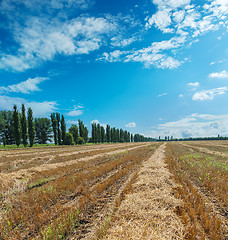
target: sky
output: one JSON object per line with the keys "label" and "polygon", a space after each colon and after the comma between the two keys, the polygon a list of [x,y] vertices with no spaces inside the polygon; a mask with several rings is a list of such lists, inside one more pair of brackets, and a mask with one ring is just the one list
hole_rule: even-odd
{"label": "sky", "polygon": [[228,103],[228,72],[228,0],[208,0],[202,1],[180,0],[43,0],[0,0],[0,110],[11,110],[15,103],[20,109],[22,104],[33,109],[35,117],[49,117],[51,112],[58,112],[64,115],[68,126],[76,123],[80,118],[89,128],[93,122],[128,130],[132,133],[138,133],[148,137],[169,136],[180,138],[193,137],[228,136]]}

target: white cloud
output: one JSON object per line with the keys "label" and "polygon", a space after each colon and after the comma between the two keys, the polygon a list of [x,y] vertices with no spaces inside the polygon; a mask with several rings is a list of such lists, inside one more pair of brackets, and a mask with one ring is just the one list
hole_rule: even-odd
{"label": "white cloud", "polygon": [[165,52],[176,49],[177,48],[181,46],[185,42],[185,38],[186,37],[183,36],[179,37],[174,37],[169,40],[165,41],[157,42],[153,42],[149,47],[138,50],[128,51],[124,51],[116,50],[110,53],[104,53],[102,57],[97,60],[103,60],[111,62],[121,61],[128,62],[140,62],[144,63],[145,67],[149,69],[152,65],[153,66],[160,68],[167,68],[171,69],[179,67],[183,62],[176,59],[166,54]]}
{"label": "white cloud", "polygon": [[228,114],[224,115],[201,114],[195,113],[182,118],[179,120],[162,124],[158,124],[153,131],[147,133],[146,135],[150,136],[155,137],[161,136],[163,138],[166,136],[172,136],[175,138],[198,137],[216,137],[217,135],[226,136],[228,135]]}
{"label": "white cloud", "polygon": [[16,0],[2,0],[0,7],[1,11],[11,11],[16,9],[18,3],[22,4],[29,10],[34,11],[34,9],[35,9],[40,12],[44,12],[46,10],[50,11],[55,10],[68,9],[73,7],[74,8],[78,8],[85,9],[92,5],[94,1],[88,0],[51,0],[53,1],[47,0],[41,0],[43,1],[35,0],[22,0],[24,1]]}
{"label": "white cloud", "polygon": [[169,9],[164,9],[160,11],[159,11],[152,16],[148,21],[146,24],[146,28],[148,28],[152,26],[153,24],[159,29],[165,33],[172,32],[172,29],[168,28],[170,26],[171,22],[171,14]]}
{"label": "white cloud", "polygon": [[123,36],[119,36],[117,37],[118,36],[111,38],[112,44],[113,46],[118,47],[125,47],[140,39],[139,37],[135,37],[135,36],[128,38],[123,38]]}
{"label": "white cloud", "polygon": [[135,128],[136,127],[136,123],[135,122],[131,122],[125,125],[125,126],[129,128]]}
{"label": "white cloud", "polygon": [[227,71],[223,70],[224,71],[211,73],[209,75],[209,78],[228,78],[228,74]]}
{"label": "white cloud", "polygon": [[158,97],[164,96],[168,94],[169,93],[165,93],[158,95]]}
{"label": "white cloud", "polygon": [[73,124],[77,125],[78,123],[78,121],[70,120],[68,120],[67,123],[69,124]]}
{"label": "white cloud", "polygon": [[75,116],[73,117],[78,116],[79,116],[83,114],[84,112],[83,108],[85,108],[83,106],[79,105],[75,106],[74,105],[74,110],[71,111],[66,114],[69,116]]}
{"label": "white cloud", "polygon": [[172,14],[173,19],[176,23],[180,23],[184,18],[185,14],[185,11],[183,10],[179,10],[181,11],[177,11]]}
{"label": "white cloud", "polygon": [[[228,7],[227,0],[219,0],[209,1],[203,5],[191,5],[191,0],[151,0],[157,7],[157,11],[151,16],[146,16],[146,29],[153,27],[153,26],[161,30],[162,33],[173,33],[176,37],[181,36],[185,36],[185,41],[180,45],[176,47],[180,50],[180,47],[185,45],[189,47],[194,43],[198,42],[200,36],[212,31],[216,31],[222,27],[228,27],[227,15],[228,13]],[[172,65],[168,64],[163,66],[162,68],[177,68],[185,61],[176,60],[176,56],[171,58],[177,61]],[[149,57],[144,55],[142,59],[147,60],[146,66],[153,65],[160,68],[163,64],[151,64],[152,55],[150,58],[150,63],[148,64]]]}
{"label": "white cloud", "polygon": [[179,8],[184,7],[190,4],[191,0],[152,0],[152,1],[156,6],[157,4],[158,9],[163,9],[169,7],[167,8],[175,9]]}
{"label": "white cloud", "polygon": [[177,48],[181,46],[185,42],[185,38],[186,37],[183,36],[179,37],[174,37],[169,40],[165,40],[160,42],[153,42],[149,47],[134,51],[126,56],[124,61],[127,62],[133,61],[134,62],[141,62],[148,68],[152,66],[155,66],[159,68],[167,68],[171,69],[179,67],[183,62],[182,60],[182,62],[166,54],[165,52],[176,49]]}
{"label": "white cloud", "polygon": [[101,124],[99,125],[105,128],[106,128],[107,124],[103,123],[100,123],[99,120],[95,119],[96,120],[92,120],[91,123],[91,124],[95,123],[96,124]]}
{"label": "white cloud", "polygon": [[23,71],[35,66],[43,61],[52,60],[57,55],[70,55],[87,54],[100,48],[105,42],[105,38],[110,34],[115,34],[117,30],[117,23],[113,23],[104,18],[84,17],[80,17],[64,22],[55,19],[48,20],[44,18],[32,17],[27,20],[24,26],[17,26],[14,31],[15,40],[19,45],[18,52],[14,55],[6,54],[3,51],[0,64],[0,69],[12,69],[18,71]]}
{"label": "white cloud", "polygon": [[34,78],[30,78],[25,81],[18,84],[10,85],[6,87],[0,87],[0,93],[7,92],[15,92],[19,93],[29,94],[35,91],[41,91],[39,87],[37,85],[44,81],[48,79],[48,78],[41,77],[38,77]]}
{"label": "white cloud", "polygon": [[224,62],[224,60],[220,60],[218,61],[214,61],[209,64],[212,65],[222,63]]}
{"label": "white cloud", "polygon": [[178,96],[179,98],[183,98],[185,96],[183,94],[179,94]]}
{"label": "white cloud", "polygon": [[190,86],[197,87],[199,86],[199,82],[194,82],[193,83],[189,83],[186,85]]}
{"label": "white cloud", "polygon": [[57,103],[53,101],[52,102],[48,101],[40,102],[31,101],[21,98],[12,97],[1,95],[0,96],[0,109],[7,110],[12,110],[13,106],[13,105],[17,105],[19,109],[21,106],[21,104],[25,104],[25,106],[26,108],[31,107],[33,111],[34,115],[34,116],[39,117],[44,117],[42,116],[48,117],[52,112],[56,111],[57,107]]}
{"label": "white cloud", "polygon": [[95,119],[97,120],[93,120],[92,119],[91,124],[96,123],[94,124],[99,124],[100,123],[99,120]]}
{"label": "white cloud", "polygon": [[203,101],[206,100],[213,100],[216,95],[221,95],[225,94],[228,90],[228,88],[226,87],[221,87],[219,88],[212,89],[208,90],[204,90],[199,92],[197,92],[193,95],[192,100],[196,101],[197,100]]}

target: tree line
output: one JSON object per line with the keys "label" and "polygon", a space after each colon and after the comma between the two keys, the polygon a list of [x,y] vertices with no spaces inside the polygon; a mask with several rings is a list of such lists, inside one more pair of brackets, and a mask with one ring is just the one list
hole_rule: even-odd
{"label": "tree line", "polygon": [[34,118],[32,109],[30,108],[26,111],[24,104],[22,104],[20,112],[15,104],[12,111],[0,111],[0,144],[8,145],[12,145],[16,144],[18,147],[21,143],[25,147],[29,145],[31,147],[35,144],[46,144],[53,141],[55,145],[65,145],[84,144],[88,142],[93,143],[98,143],[135,142],[153,141],[153,138],[147,138],[139,134],[134,135],[125,130],[112,127],[111,129],[110,125],[102,126],[100,124],[92,123],[92,130],[91,137],[88,136],[89,132],[87,128],[81,120],[78,120],[78,126],[75,124],[71,125],[67,132],[65,120],[64,116],[57,113],[51,113],[50,118]]}
{"label": "tree line", "polygon": [[53,142],[54,140],[55,145],[65,145],[82,144],[88,142],[88,131],[83,122],[79,120],[79,134],[78,132],[78,128],[76,125],[72,125],[68,133],[66,130],[66,125],[64,116],[57,113],[52,113],[50,118],[34,118],[32,109],[28,107],[27,114],[23,103],[21,107],[21,113],[18,109],[16,105],[13,106],[13,111],[0,111],[0,144],[8,145],[12,145],[16,144],[18,146],[22,143],[25,147],[29,145],[31,147],[35,144],[47,144],[47,142]]}

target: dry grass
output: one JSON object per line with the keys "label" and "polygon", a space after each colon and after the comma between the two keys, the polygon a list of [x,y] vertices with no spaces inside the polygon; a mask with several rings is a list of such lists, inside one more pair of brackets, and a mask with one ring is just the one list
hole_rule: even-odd
{"label": "dry grass", "polygon": [[[175,193],[178,198],[183,199],[184,203],[184,206],[176,209],[177,214],[181,217],[186,227],[185,239],[227,239],[227,219],[222,216],[223,213],[227,211],[227,171],[219,167],[220,172],[218,174],[218,166],[221,167],[222,160],[220,158],[220,164],[217,164],[219,160],[217,156],[213,158],[210,156],[196,152],[186,147],[174,144],[168,146],[167,157],[167,163],[171,172],[174,174],[176,181],[179,185],[176,189]],[[215,203],[210,200],[217,199]]]}
{"label": "dry grass", "polygon": [[[75,228],[80,229],[84,225],[82,220],[87,216],[88,212],[96,209],[97,205],[101,204],[100,199],[107,194],[116,195],[121,185],[136,168],[153,150],[148,147],[139,147],[136,145],[133,147],[122,150],[114,151],[101,156],[92,158],[90,161],[79,162],[75,162],[66,166],[59,165],[55,168],[34,173],[33,177],[23,186],[23,190],[12,191],[10,187],[5,185],[1,201],[4,205],[0,227],[0,239],[30,239],[38,237],[44,239],[57,239],[56,236],[62,236],[59,239],[65,238],[75,230]],[[7,189],[13,193],[6,195]]]}
{"label": "dry grass", "polygon": [[175,207],[180,205],[181,201],[176,199],[173,195],[173,188],[175,185],[171,178],[170,174],[164,162],[164,145],[162,145],[150,159],[143,164],[138,173],[135,183],[132,184],[130,193],[126,194],[123,201],[122,201],[118,210],[111,221],[110,227],[105,234],[104,239],[182,239],[184,228],[180,220],[174,212]]}

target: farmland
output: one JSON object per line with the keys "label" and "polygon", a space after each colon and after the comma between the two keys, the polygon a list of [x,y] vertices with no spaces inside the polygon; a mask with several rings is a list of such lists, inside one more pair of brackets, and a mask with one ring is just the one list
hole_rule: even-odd
{"label": "farmland", "polygon": [[0,150],[0,201],[1,205],[0,214],[0,239],[158,239],[227,239],[228,215],[228,141],[207,141],[203,142],[172,142],[99,144],[75,146],[65,146]]}

